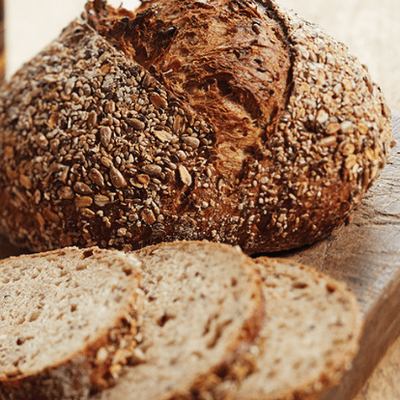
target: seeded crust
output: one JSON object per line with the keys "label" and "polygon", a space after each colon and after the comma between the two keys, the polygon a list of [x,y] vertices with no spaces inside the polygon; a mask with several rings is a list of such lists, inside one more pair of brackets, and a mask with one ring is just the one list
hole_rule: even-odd
{"label": "seeded crust", "polygon": [[139,260],[132,254],[95,248],[85,249],[70,248],[44,253],[10,258],[0,262],[1,279],[0,288],[2,317],[0,323],[0,399],[15,400],[86,399],[90,394],[114,384],[127,360],[134,354],[136,345],[137,325],[141,323],[144,305],[144,294],[139,288],[141,281]]}
{"label": "seeded crust", "polygon": [[233,398],[239,400],[287,400],[300,399],[305,400],[318,399],[324,391],[340,382],[342,376],[351,366],[352,361],[358,350],[359,339],[362,331],[362,318],[356,298],[343,284],[308,267],[282,259],[273,259],[262,257],[255,260],[259,267],[262,278],[266,303],[267,321],[261,333],[262,343],[256,369],[240,383],[229,381],[222,383],[215,392],[213,397],[219,399]]}
{"label": "seeded crust", "polygon": [[137,364],[128,367],[115,386],[98,394],[93,398],[104,400],[122,399],[126,400],[201,399],[220,383],[227,379],[232,379],[239,383],[250,371],[254,370],[260,332],[265,320],[265,306],[262,296],[261,281],[253,262],[238,249],[220,243],[194,242],[165,243],[145,248],[135,253],[142,262],[143,274],[143,289],[146,294],[146,309],[140,329],[142,339],[137,348]]}
{"label": "seeded crust", "polygon": [[[165,0],[144,2],[137,14],[123,9],[116,10],[97,0],[87,4],[83,19],[70,24],[59,38],[17,72],[0,94],[0,181],[1,229],[14,242],[38,251],[72,245],[110,247],[129,250],[164,241],[205,239],[239,245],[248,253],[276,251],[303,246],[326,236],[346,220],[384,167],[391,143],[390,112],[379,89],[363,66],[350,54],[345,46],[326,35],[320,28],[279,7],[272,1],[219,1],[215,3]],[[223,36],[230,40],[224,44],[219,40]]]}

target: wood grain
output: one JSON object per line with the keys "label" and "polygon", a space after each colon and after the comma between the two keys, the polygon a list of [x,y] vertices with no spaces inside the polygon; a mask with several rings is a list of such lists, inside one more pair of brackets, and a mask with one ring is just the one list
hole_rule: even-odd
{"label": "wood grain", "polygon": [[399,383],[400,371],[400,339],[397,340],[388,350],[386,354],[379,364],[375,369],[373,373],[357,395],[353,400],[378,400],[382,399],[387,400],[400,400],[400,387]]}

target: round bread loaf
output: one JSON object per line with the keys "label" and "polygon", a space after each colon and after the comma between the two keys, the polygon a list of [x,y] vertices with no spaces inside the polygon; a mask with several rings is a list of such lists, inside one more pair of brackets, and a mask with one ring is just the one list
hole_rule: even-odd
{"label": "round bread loaf", "polygon": [[2,89],[0,96],[0,228],[14,241],[37,251],[70,245],[112,247],[128,250],[163,241],[205,239],[239,245],[248,253],[277,251],[301,246],[325,237],[346,220],[385,165],[390,146],[390,112],[379,89],[372,81],[366,69],[348,51],[346,47],[328,36],[318,27],[281,8],[271,0],[145,1],[136,12],[113,8],[100,0],[87,3],[82,19],[71,23],[53,43],[19,70]]}
{"label": "round bread loaf", "polygon": [[73,247],[50,252],[9,258],[0,262],[0,291],[1,309],[0,332],[0,399],[25,400],[82,399],[92,393],[110,386],[120,374],[122,368],[133,355],[137,343],[135,339],[144,309],[144,293],[139,288],[141,281],[139,259],[132,254],[96,248],[82,250]]}

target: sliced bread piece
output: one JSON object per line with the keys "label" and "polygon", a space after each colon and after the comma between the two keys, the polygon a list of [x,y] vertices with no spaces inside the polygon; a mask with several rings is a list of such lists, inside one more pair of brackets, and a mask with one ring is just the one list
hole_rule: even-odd
{"label": "sliced bread piece", "polygon": [[85,398],[92,392],[110,385],[117,376],[136,345],[135,337],[144,306],[144,294],[140,289],[140,262],[135,255],[110,250],[66,248],[62,250],[10,258],[0,261],[0,297],[1,307],[0,330],[0,399],[15,400],[70,399]]}
{"label": "sliced bread piece", "polygon": [[177,242],[147,247],[135,253],[142,260],[143,275],[143,287],[146,294],[146,310],[140,330],[144,340],[137,346],[141,356],[140,363],[125,370],[125,375],[118,380],[115,387],[101,392],[98,398],[105,400],[125,399],[129,400],[194,399],[202,398],[202,392],[209,390],[227,377],[240,381],[246,375],[254,368],[254,357],[251,351],[265,319],[263,312],[265,308],[262,297],[261,281],[250,258],[246,257],[238,248],[220,244],[201,242]]}
{"label": "sliced bread piece", "polygon": [[338,383],[344,372],[350,367],[357,350],[362,324],[358,304],[354,295],[347,290],[345,285],[310,268],[282,259],[273,259],[262,257],[256,260],[262,276],[267,310],[267,321],[261,335],[263,342],[256,370],[252,373],[238,386],[236,381],[226,382],[219,387],[213,398],[226,398],[233,394],[233,398],[243,400],[262,400],[317,399],[324,390]]}

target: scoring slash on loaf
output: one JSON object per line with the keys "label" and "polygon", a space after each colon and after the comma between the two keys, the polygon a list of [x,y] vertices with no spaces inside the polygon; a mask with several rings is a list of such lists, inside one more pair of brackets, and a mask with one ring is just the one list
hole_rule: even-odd
{"label": "scoring slash on loaf", "polygon": [[143,275],[143,289],[146,294],[146,310],[140,330],[143,339],[138,346],[138,353],[142,355],[137,361],[137,365],[127,366],[125,373],[117,382],[115,386],[99,393],[94,398],[104,400],[133,400],[204,399],[220,383],[228,379],[239,382],[254,368],[259,334],[265,322],[265,306],[262,294],[261,280],[253,262],[238,249],[222,244],[192,241],[186,242],[165,243],[144,248],[135,253],[142,263]]}
{"label": "scoring slash on loaf", "polygon": [[248,253],[277,251],[309,244],[326,236],[346,220],[385,165],[391,143],[390,112],[381,93],[366,70],[344,46],[325,34],[320,28],[279,7],[274,1],[239,0],[183,1],[156,0],[146,1],[134,12],[113,8],[100,0],[87,3],[82,19],[72,22],[57,39],[18,71],[0,93],[0,180],[1,228],[13,241],[39,251],[69,245],[112,247],[128,250],[163,241],[205,239],[239,245]]}
{"label": "scoring slash on loaf", "polygon": [[111,385],[118,377],[123,367],[134,354],[137,333],[144,307],[144,293],[139,288],[141,281],[139,260],[134,255],[110,250],[102,250],[96,247],[83,250],[72,247],[50,252],[10,258],[0,262],[0,298],[1,304],[0,339],[0,400],[30,400],[83,399],[95,392]]}

